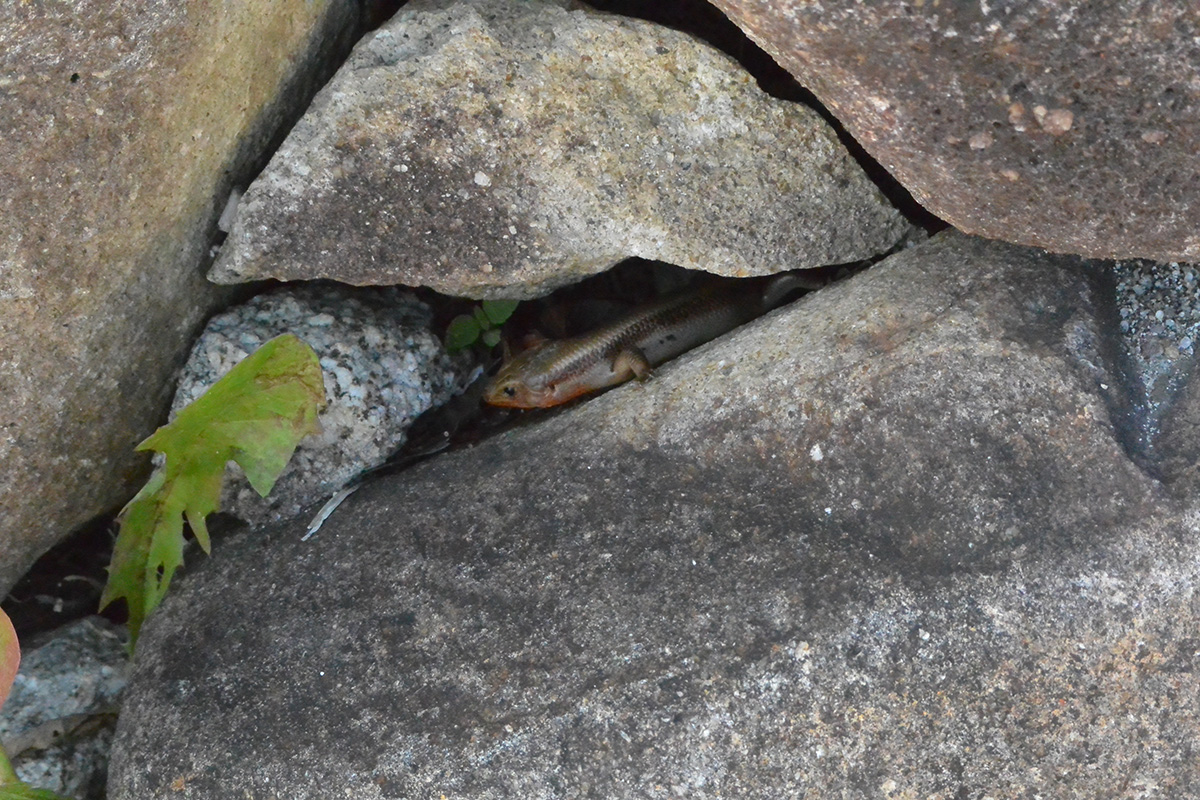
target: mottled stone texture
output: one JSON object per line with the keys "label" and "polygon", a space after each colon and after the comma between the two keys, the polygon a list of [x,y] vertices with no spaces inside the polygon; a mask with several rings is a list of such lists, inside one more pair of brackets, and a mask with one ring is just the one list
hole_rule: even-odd
{"label": "mottled stone texture", "polygon": [[1113,421],[1124,391],[1101,320],[1113,311],[1095,264],[949,233],[664,365],[650,383],[631,386],[360,489],[308,544],[298,541],[304,525],[252,532],[222,542],[145,627],[112,764],[111,798],[514,798],[1187,796],[1196,788],[1200,693],[1194,664],[1200,615],[1200,527],[1195,509],[1178,511],[1126,455],[1127,437]]}
{"label": "mottled stone texture", "polygon": [[46,637],[24,641],[20,671],[0,714],[0,737],[20,779],[31,785],[77,800],[104,800],[109,750],[116,725],[115,717],[130,669],[127,649],[128,637],[126,630],[96,616],[65,624]]}
{"label": "mottled stone texture", "polygon": [[0,590],[12,585],[34,558],[76,526],[119,505],[131,492],[147,460],[132,449],[162,421],[172,388],[169,379],[217,294],[203,279],[202,268],[224,198],[311,89],[308,85],[332,50],[347,49],[358,11],[350,4],[322,2],[266,6],[252,2],[83,0],[70,3],[6,3],[0,17],[0,212],[6,223],[0,243]]}
{"label": "mottled stone texture", "polygon": [[366,469],[380,465],[405,442],[409,426],[423,413],[448,401],[466,376],[466,358],[452,359],[430,328],[433,313],[410,292],[391,287],[372,289],[319,282],[284,287],[258,296],[211,319],[195,345],[181,373],[171,416],[199,397],[253,351],[283,332],[296,335],[317,354],[324,382],[326,404],[318,416],[319,431],[302,439],[265,499],[251,487],[238,463],[231,462],[224,478],[220,510],[257,525],[292,518],[308,506],[324,500]]}
{"label": "mottled stone texture", "polygon": [[929,209],[965,232],[1097,257],[1141,257],[1164,260],[1200,260],[1200,100],[1195,64],[1200,63],[1200,7],[1175,0],[1104,0],[1083,4],[1014,0],[1010,2],[851,2],[847,0],[712,0],[825,103],[858,141]]}
{"label": "mottled stone texture", "polygon": [[362,44],[320,95],[243,199],[237,220],[211,276],[218,281],[330,278],[356,284],[426,285],[452,295],[528,297],[582,279],[632,255],[739,277],[858,260],[886,251],[910,230],[814,111],[767,96],[731,58],[676,30],[541,0],[420,0],[407,5],[383,28]]}

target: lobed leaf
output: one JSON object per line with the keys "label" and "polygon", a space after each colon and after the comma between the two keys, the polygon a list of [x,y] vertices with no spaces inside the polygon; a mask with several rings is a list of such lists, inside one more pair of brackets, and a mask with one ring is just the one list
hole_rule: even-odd
{"label": "lobed leaf", "polygon": [[131,642],[135,640],[145,619],[164,597],[174,573],[183,562],[183,521],[185,517],[205,552],[211,549],[205,518],[218,509],[222,479],[227,462],[235,461],[244,469],[251,484],[263,497],[270,491],[302,437],[318,431],[317,414],[324,404],[324,386],[317,357],[308,346],[291,334],[274,338],[241,362],[204,394],[139,445],[137,449],[162,452],[166,462],[156,470],[145,487],[120,513],[121,526],[100,607],[124,597],[128,605]]}

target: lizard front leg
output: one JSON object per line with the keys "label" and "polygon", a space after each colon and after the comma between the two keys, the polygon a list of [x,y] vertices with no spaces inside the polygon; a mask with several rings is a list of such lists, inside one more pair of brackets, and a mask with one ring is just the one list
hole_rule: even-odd
{"label": "lizard front leg", "polygon": [[615,374],[619,374],[626,369],[641,382],[647,379],[651,376],[651,365],[642,351],[635,346],[630,345],[621,349],[613,359],[612,369]]}

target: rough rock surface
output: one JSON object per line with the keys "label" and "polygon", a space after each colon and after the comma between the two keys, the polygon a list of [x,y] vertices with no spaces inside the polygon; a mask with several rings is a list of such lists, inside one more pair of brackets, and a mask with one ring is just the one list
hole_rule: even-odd
{"label": "rough rock surface", "polygon": [[557,415],[364,487],[304,545],[301,525],[236,535],[186,579],[145,627],[111,765],[110,798],[379,798],[1108,796],[1184,795],[1199,784],[1200,683],[1194,679],[1200,567],[1200,519],[1194,509],[1180,512],[1126,454],[1127,439],[1108,412],[1122,390],[1099,319],[1115,316],[1111,290],[1094,263],[948,233],[664,365],[647,385],[628,385]]}
{"label": "rough rock surface", "polygon": [[1159,435],[1153,443],[1151,467],[1162,477],[1174,494],[1186,500],[1200,495],[1200,380],[1196,376],[1194,361],[1190,366],[1189,380],[1184,384],[1175,400],[1169,407],[1158,425]]}
{"label": "rough rock surface", "polygon": [[229,465],[220,509],[256,523],[293,517],[302,509],[330,495],[363,470],[381,463],[405,441],[406,430],[421,413],[450,399],[462,379],[440,341],[430,332],[431,312],[411,294],[394,288],[356,289],[328,283],[285,288],[259,296],[210,320],[188,359],[172,407],[172,414],[198,397],[259,346],[284,332],[297,335],[317,352],[325,383],[327,405],[319,418],[321,432],[303,439],[266,500],[253,491],[237,464]]}
{"label": "rough rock surface", "polygon": [[315,2],[267,8],[256,2],[82,0],[68,3],[7,4],[0,18],[0,187],[0,212],[7,223],[0,239],[0,577],[0,590],[6,591],[42,551],[92,517],[112,510],[131,494],[147,459],[132,448],[161,422],[170,398],[170,378],[216,295],[201,273],[218,213],[232,182],[244,175],[296,103],[310,94],[310,82],[332,50],[345,49],[356,20],[355,4]]}
{"label": "rough rock surface", "polygon": [[818,116],[803,106],[770,98],[730,58],[687,35],[655,25],[537,0],[419,0],[404,7],[385,27],[361,43],[244,196],[232,231],[210,276],[220,282],[327,277],[350,283],[424,285],[455,295],[528,297],[573,282],[633,255],[738,277],[859,260],[890,249],[909,229]]}
{"label": "rough rock surface", "polygon": [[19,777],[30,785],[81,800],[104,797],[108,758],[121,693],[125,687],[129,669],[126,632],[100,617],[90,617],[64,625],[43,642],[26,642],[18,676],[0,714],[0,737]]}
{"label": "rough rock surface", "polygon": [[823,102],[849,132],[928,209],[966,232],[1095,257],[1140,257],[1163,261],[1200,259],[1200,161],[1193,145],[1200,137],[1200,87],[1194,72],[1200,57],[1200,17],[1194,4],[1157,0],[1102,0],[1079,5],[1020,0],[1000,3],[865,3],[840,0],[712,0]]}

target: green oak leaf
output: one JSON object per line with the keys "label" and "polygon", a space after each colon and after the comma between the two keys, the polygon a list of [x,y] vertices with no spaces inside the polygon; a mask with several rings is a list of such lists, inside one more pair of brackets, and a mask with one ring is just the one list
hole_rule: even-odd
{"label": "green oak leaf", "polygon": [[165,462],[119,515],[121,525],[101,602],[101,609],[121,597],[127,601],[132,646],[146,617],[163,599],[175,571],[183,562],[183,522],[185,518],[205,553],[211,549],[205,518],[218,509],[222,478],[228,461],[235,461],[243,468],[253,488],[265,497],[303,437],[318,431],[317,414],[324,405],[324,383],[316,354],[296,337],[287,333],[269,341],[237,365],[206,392],[138,446],[137,450],[155,450],[165,455]]}

